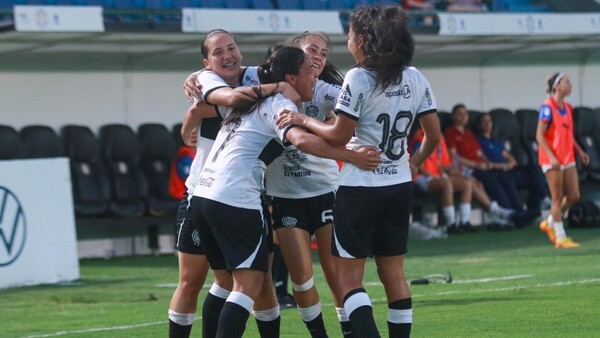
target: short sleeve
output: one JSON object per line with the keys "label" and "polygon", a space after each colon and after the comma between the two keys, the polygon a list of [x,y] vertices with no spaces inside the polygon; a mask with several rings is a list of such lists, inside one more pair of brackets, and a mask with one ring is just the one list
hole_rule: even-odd
{"label": "short sleeve", "polygon": [[201,92],[201,98],[207,103],[211,104],[207,99],[208,95],[215,90],[221,88],[225,87],[229,87],[227,83],[219,76],[215,73],[209,70],[205,70],[200,72],[197,76],[198,82],[202,85]]}
{"label": "short sleeve", "polygon": [[427,79],[423,74],[419,72],[419,78],[420,86],[423,90],[423,94],[422,99],[417,109],[417,114],[430,112],[437,110],[436,101],[432,91],[430,83]]}
{"label": "short sleeve", "polygon": [[291,111],[298,112],[297,106],[291,101],[280,94],[273,96],[271,108],[269,114],[271,115],[269,121],[270,119],[271,126],[276,132],[283,145],[289,145],[290,143],[285,137],[285,135],[289,129],[294,126],[288,126],[284,128],[279,128],[277,121],[280,113],[287,109]]}
{"label": "short sleeve", "polygon": [[364,73],[365,72],[360,72],[360,68],[354,68],[349,71],[345,77],[344,81],[335,106],[335,110],[343,112],[352,117],[358,120],[360,116],[362,103],[368,95],[369,86],[369,82]]}
{"label": "short sleeve", "polygon": [[539,110],[539,115],[538,119],[541,121],[545,122],[549,122],[551,120],[552,116],[552,111],[550,106],[546,105],[542,105]]}

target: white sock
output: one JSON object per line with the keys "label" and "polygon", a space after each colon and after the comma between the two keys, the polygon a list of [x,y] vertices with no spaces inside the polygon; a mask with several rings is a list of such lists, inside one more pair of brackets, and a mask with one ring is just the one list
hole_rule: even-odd
{"label": "white sock", "polygon": [[506,218],[507,218],[511,217],[514,212],[512,209],[505,208],[500,206],[499,205],[496,201],[491,202],[490,211],[493,213],[495,213],[501,217]]}
{"label": "white sock", "polygon": [[168,311],[168,316],[171,321],[179,325],[184,326],[188,326],[192,325],[195,319],[195,313],[179,313],[170,309]]}
{"label": "white sock", "polygon": [[443,207],[442,210],[444,217],[446,221],[446,225],[450,225],[455,223],[456,216],[455,214],[455,210],[453,206],[446,206],[448,207]]}
{"label": "white sock", "polygon": [[459,205],[459,213],[460,223],[463,224],[470,222],[471,208],[471,204],[469,203],[464,203]]}
{"label": "white sock", "polygon": [[547,218],[547,226],[548,228],[552,228],[554,227],[553,223],[554,225],[552,214],[550,214]]}
{"label": "white sock", "polygon": [[566,234],[564,229],[563,222],[554,222],[553,226],[555,234],[556,240],[558,243],[566,238]]}

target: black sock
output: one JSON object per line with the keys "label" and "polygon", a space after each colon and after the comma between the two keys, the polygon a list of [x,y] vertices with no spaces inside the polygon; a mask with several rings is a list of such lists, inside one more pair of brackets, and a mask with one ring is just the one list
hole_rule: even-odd
{"label": "black sock", "polygon": [[[388,319],[388,328],[390,337],[400,337],[398,338],[410,337],[412,322],[412,312],[410,312],[410,317],[408,314],[404,314],[404,318],[397,320],[400,322],[390,322]],[[388,311],[399,310],[404,310],[404,312],[412,311],[412,300],[411,298],[399,300],[388,305]],[[390,318],[396,318],[393,314]]]}
{"label": "black sock", "polygon": [[325,325],[323,320],[322,313],[320,313],[317,317],[310,321],[304,321],[305,324],[308,330],[313,338],[326,338],[328,337],[326,331]]}
{"label": "black sock", "polygon": [[192,326],[193,325],[181,325],[176,323],[169,319],[169,338],[189,338],[191,332]]}
{"label": "black sock", "polygon": [[280,337],[280,321],[281,317],[279,315],[275,320],[269,321],[263,321],[256,319],[258,330],[261,338],[276,338]]}
{"label": "black sock", "polygon": [[289,273],[286,265],[278,245],[273,245],[273,251],[272,276],[275,287],[276,294],[278,299],[284,296],[288,293],[288,281]]}
{"label": "black sock", "polygon": [[217,333],[216,338],[233,338],[242,337],[246,327],[246,324],[250,314],[244,307],[230,301],[231,302],[226,302],[222,309],[220,314]]}
{"label": "black sock", "polygon": [[358,335],[357,335],[355,330],[350,321],[349,321],[340,322],[343,337],[346,338],[358,338]]}
{"label": "black sock", "polygon": [[220,314],[225,303],[226,299],[218,297],[209,292],[207,295],[203,304],[202,315],[202,338],[213,338],[216,336]]}
{"label": "black sock", "polygon": [[347,304],[351,302],[350,307],[355,309],[350,313],[347,313],[358,337],[381,338],[374,319],[372,306],[370,305],[370,301],[364,289],[361,288],[350,291],[344,298],[344,306],[347,310],[348,308]]}

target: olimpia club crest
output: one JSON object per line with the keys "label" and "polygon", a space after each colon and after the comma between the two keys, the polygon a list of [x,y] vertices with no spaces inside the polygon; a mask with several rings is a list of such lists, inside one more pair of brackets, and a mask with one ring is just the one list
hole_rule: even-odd
{"label": "olimpia club crest", "polygon": [[0,186],[0,268],[9,265],[18,259],[25,245],[26,239],[26,219],[25,214],[20,202],[15,194],[11,191],[4,187]]}

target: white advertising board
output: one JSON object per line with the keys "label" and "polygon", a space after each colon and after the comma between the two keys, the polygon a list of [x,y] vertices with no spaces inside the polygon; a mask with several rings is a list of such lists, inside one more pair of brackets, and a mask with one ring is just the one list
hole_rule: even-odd
{"label": "white advertising board", "polygon": [[440,35],[517,35],[575,35],[600,34],[600,13],[586,14],[515,13],[514,14],[448,13],[439,13],[440,25]]}
{"label": "white advertising board", "polygon": [[0,288],[53,283],[76,280],[80,277],[76,238],[75,225],[69,165],[69,160],[65,158],[39,159],[0,161]]}
{"label": "white advertising board", "polygon": [[14,6],[14,15],[16,31],[46,32],[105,32],[102,7],[97,6],[40,6],[32,5],[22,6]]}
{"label": "white advertising board", "polygon": [[190,33],[196,32],[205,33],[216,28],[222,28],[234,33],[262,33],[275,34],[279,33],[286,34],[297,33],[305,31],[321,31],[330,34],[344,34],[338,11],[318,11],[304,10],[300,11],[286,10],[237,10],[182,8],[182,31]]}

